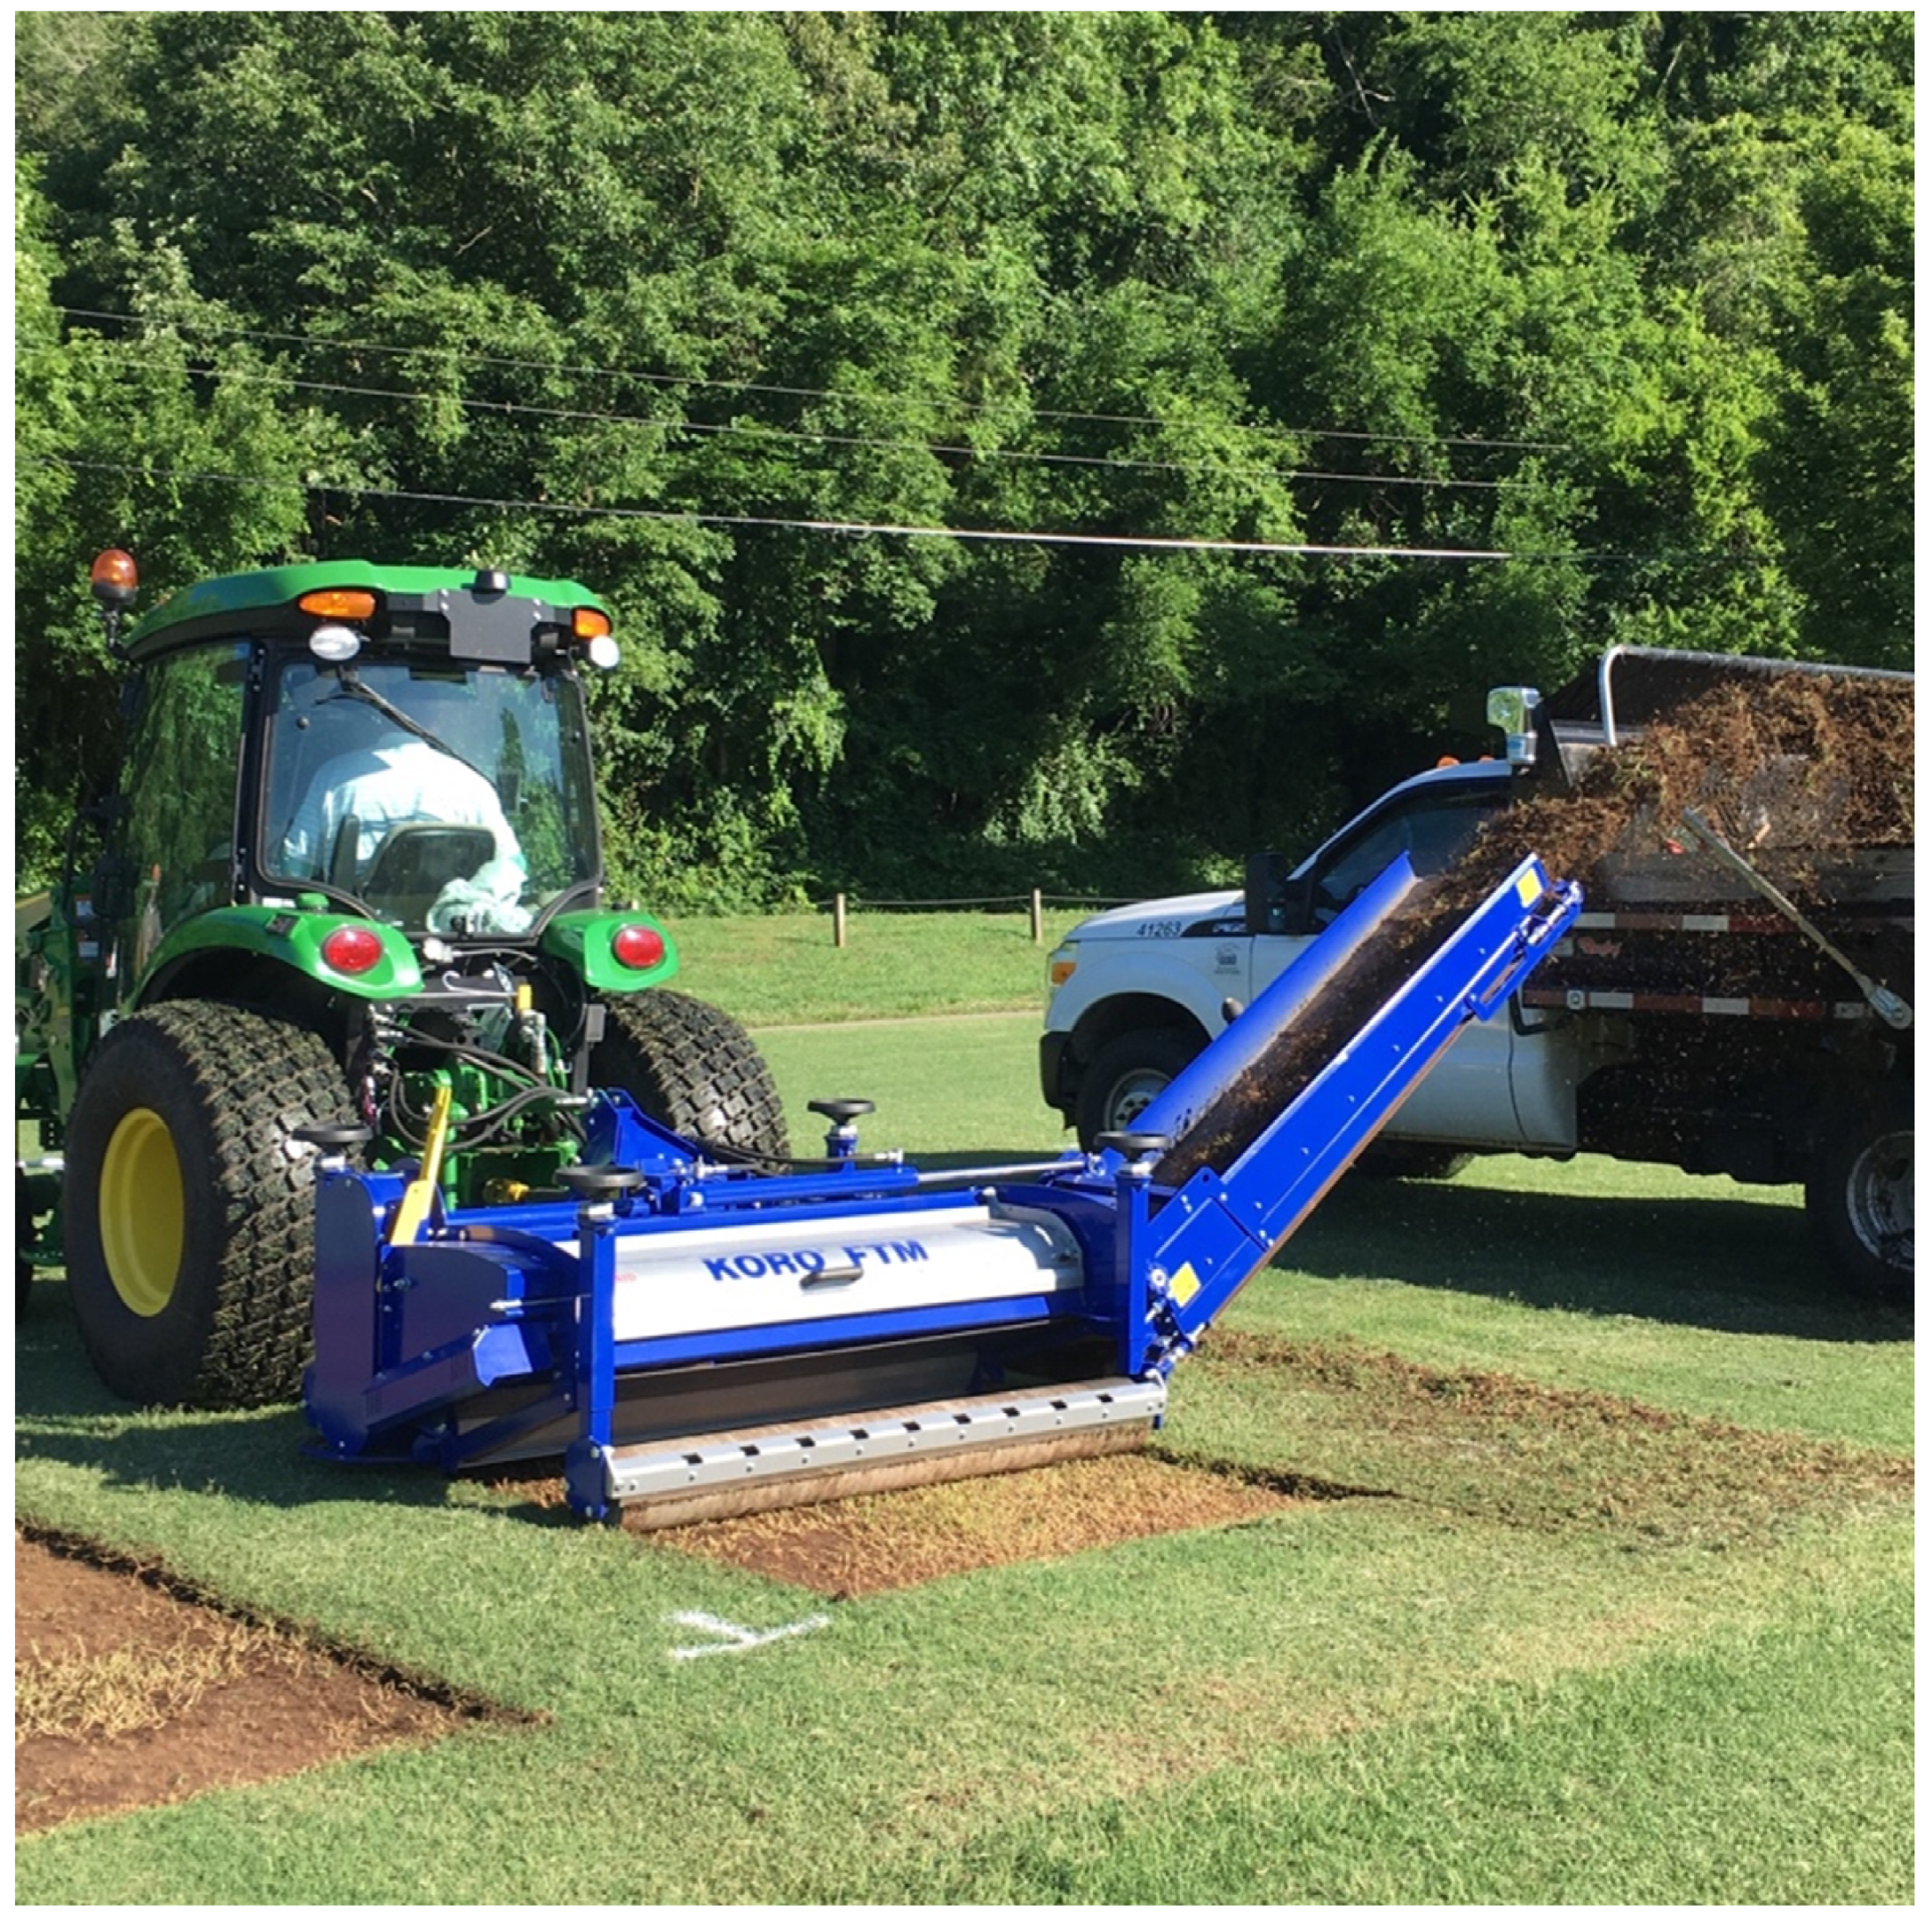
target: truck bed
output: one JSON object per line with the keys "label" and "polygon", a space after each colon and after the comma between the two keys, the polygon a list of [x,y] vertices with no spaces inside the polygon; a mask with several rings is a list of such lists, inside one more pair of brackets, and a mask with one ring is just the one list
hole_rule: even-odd
{"label": "truck bed", "polygon": [[[1823,923],[1848,917],[1910,923],[1913,915],[1914,849],[1885,848],[1818,856],[1802,851],[1781,850],[1753,853],[1755,865]],[[1756,904],[1784,928],[1791,926],[1742,880],[1719,862],[1692,849],[1682,853],[1610,854],[1593,869],[1585,882],[1591,909],[1720,909],[1740,904]]]}
{"label": "truck bed", "polygon": [[[1872,1014],[1852,975],[1805,938],[1792,922],[1725,865],[1693,850],[1682,854],[1612,855],[1596,867],[1586,884],[1586,909],[1538,977],[1522,994],[1525,1007],[1671,1016],[1860,1021]],[[1769,852],[1758,865],[1769,878],[1801,901],[1819,927],[1864,974],[1903,996],[1912,991],[1914,850],[1892,848],[1808,860],[1801,851]]]}

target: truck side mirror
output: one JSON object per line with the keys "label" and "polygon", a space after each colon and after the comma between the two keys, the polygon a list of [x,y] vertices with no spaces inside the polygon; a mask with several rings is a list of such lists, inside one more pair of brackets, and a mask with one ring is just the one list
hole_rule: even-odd
{"label": "truck side mirror", "polygon": [[1285,880],[1282,885],[1277,906],[1275,933],[1294,936],[1312,935],[1320,928],[1315,915],[1315,879],[1308,876]]}
{"label": "truck side mirror", "polygon": [[1533,718],[1542,706],[1542,695],[1534,688],[1519,685],[1493,687],[1487,694],[1487,720],[1504,733],[1506,758],[1513,768],[1526,767],[1537,762],[1538,747]]}
{"label": "truck side mirror", "polygon": [[1248,859],[1245,883],[1245,917],[1248,935],[1306,933],[1313,928],[1313,880],[1292,878],[1288,874],[1288,865],[1279,852],[1270,851],[1252,853]]}

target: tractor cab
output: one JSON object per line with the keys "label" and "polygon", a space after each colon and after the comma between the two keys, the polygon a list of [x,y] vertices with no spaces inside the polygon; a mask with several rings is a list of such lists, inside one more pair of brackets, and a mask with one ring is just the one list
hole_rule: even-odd
{"label": "tractor cab", "polygon": [[342,562],[221,578],[167,600],[129,634],[128,748],[117,801],[103,908],[126,923],[126,965],[138,981],[171,932],[202,912],[236,903],[287,911],[341,910],[417,938],[528,940],[554,914],[597,903],[600,858],[580,666],[616,661],[607,619],[577,585]]}
{"label": "tractor cab", "polygon": [[596,827],[578,684],[572,675],[407,655],[332,663],[284,650],[270,657],[263,691],[264,756],[254,797],[244,799],[252,863],[244,884],[265,901],[314,894],[406,931],[455,938],[523,938],[555,909],[595,899],[598,872]]}

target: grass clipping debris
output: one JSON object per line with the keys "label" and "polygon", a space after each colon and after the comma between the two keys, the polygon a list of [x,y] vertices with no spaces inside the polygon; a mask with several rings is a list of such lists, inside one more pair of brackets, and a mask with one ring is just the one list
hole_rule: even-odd
{"label": "grass clipping debris", "polygon": [[154,1728],[195,1711],[212,1687],[247,1676],[279,1652],[281,1641],[257,1627],[218,1620],[192,1640],[48,1657],[33,1642],[15,1661],[15,1740],[112,1738]]}

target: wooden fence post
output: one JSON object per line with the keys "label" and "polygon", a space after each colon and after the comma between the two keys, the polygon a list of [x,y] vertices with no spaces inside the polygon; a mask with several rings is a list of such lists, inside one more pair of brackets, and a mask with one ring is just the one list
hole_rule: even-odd
{"label": "wooden fence post", "polygon": [[1031,897],[1031,935],[1032,944],[1037,947],[1043,942],[1043,902],[1041,891],[1037,887],[1032,890]]}
{"label": "wooden fence post", "polygon": [[833,901],[833,938],[836,947],[846,947],[846,898],[843,893],[835,894]]}

